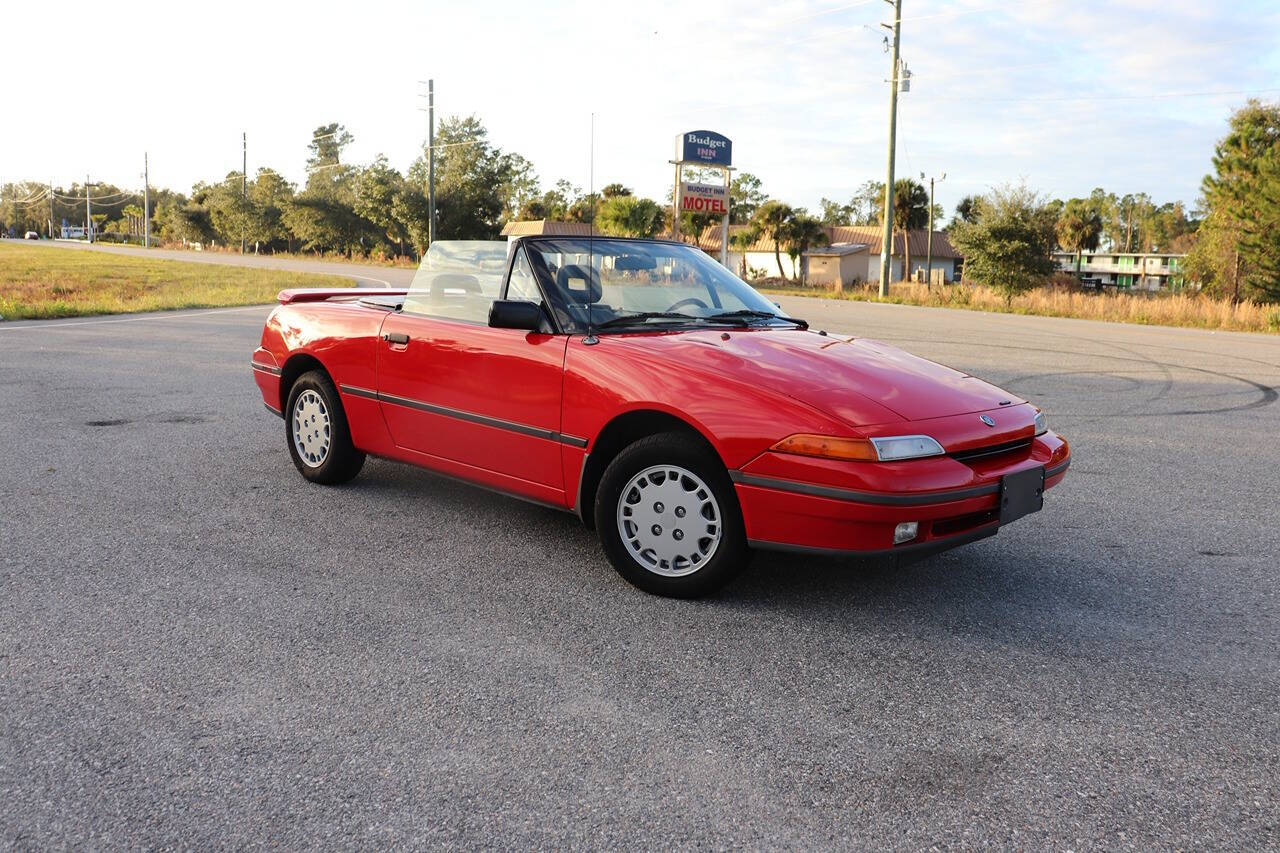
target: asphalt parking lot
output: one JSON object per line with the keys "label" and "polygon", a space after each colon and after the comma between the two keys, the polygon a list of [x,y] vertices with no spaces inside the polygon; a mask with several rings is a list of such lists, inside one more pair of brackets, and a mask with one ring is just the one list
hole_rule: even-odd
{"label": "asphalt parking lot", "polygon": [[1280,338],[887,306],[785,299],[786,308],[822,327],[883,339],[989,379],[1042,404],[1075,450],[1075,465],[1044,508],[993,538],[900,570],[764,553],[723,595],[695,603],[652,598],[624,584],[573,518],[376,460],[347,488],[307,485],[288,462],[281,422],[263,409],[247,365],[266,308],[0,325],[0,845],[7,847],[747,847],[1274,848],[1280,844],[1280,551],[1276,496],[1280,454]]}

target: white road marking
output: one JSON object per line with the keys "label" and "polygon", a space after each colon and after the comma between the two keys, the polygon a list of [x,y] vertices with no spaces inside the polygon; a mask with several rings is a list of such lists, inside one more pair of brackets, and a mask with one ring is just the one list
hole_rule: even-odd
{"label": "white road marking", "polygon": [[156,320],[175,320],[217,314],[257,311],[262,311],[274,306],[268,303],[261,305],[244,307],[208,309],[141,316],[88,320],[44,321],[13,321],[12,325],[8,323],[0,323],[0,331],[32,329],[64,328],[75,326],[137,322]]}

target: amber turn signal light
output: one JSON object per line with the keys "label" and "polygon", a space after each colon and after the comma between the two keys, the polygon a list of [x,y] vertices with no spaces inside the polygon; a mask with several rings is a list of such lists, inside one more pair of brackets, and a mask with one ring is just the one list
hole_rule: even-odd
{"label": "amber turn signal light", "polygon": [[878,461],[879,457],[874,446],[869,440],[863,439],[803,434],[788,436],[771,447],[772,451],[816,457],[852,461]]}

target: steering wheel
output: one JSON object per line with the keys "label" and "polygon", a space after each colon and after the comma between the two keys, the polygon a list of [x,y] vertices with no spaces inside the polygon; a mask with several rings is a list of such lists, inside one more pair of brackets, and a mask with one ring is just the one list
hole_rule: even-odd
{"label": "steering wheel", "polygon": [[678,309],[685,306],[694,306],[699,307],[705,310],[709,310],[709,306],[699,298],[695,297],[691,297],[679,301],[665,310],[668,312],[674,312]]}

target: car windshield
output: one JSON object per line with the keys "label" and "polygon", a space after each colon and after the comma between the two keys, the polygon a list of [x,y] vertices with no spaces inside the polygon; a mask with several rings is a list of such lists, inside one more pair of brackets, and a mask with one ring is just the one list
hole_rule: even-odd
{"label": "car windshield", "polygon": [[644,324],[656,327],[724,322],[730,317],[740,323],[783,323],[780,309],[697,248],[672,242],[594,238],[529,238],[523,241],[531,267],[540,281],[563,330],[571,332],[586,331],[589,322],[595,329],[633,329]]}

